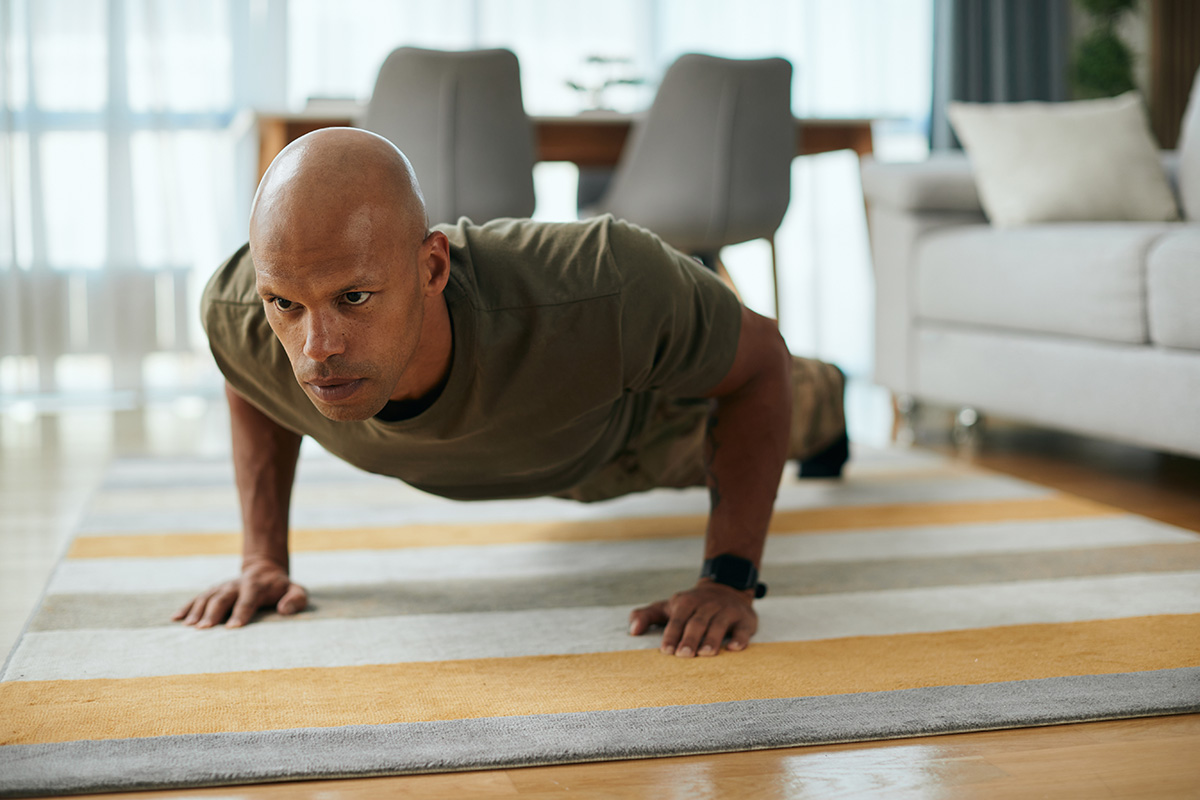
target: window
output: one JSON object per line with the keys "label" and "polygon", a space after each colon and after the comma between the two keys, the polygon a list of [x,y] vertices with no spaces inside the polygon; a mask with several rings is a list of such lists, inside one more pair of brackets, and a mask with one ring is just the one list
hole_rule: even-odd
{"label": "window", "polygon": [[[593,104],[594,94],[570,88],[568,80],[590,88],[612,77],[644,81],[610,87],[598,99],[625,112],[646,107],[666,66],[684,51],[700,51],[735,57],[784,55],[795,67],[793,109],[798,115],[878,117],[876,148],[882,155],[919,155],[923,150],[931,81],[931,0],[608,0],[599,3],[550,0],[71,0],[11,0],[0,5],[0,350],[0,390],[6,395],[57,392],[63,357],[102,356],[111,362],[100,387],[139,390],[149,383],[143,369],[165,351],[194,355],[207,365],[201,377],[218,386],[194,315],[197,291],[214,268],[244,240],[254,177],[256,142],[251,109],[301,108],[310,97],[369,97],[379,65],[391,49],[402,44],[448,49],[507,46],[520,57],[526,107],[531,114],[573,114]],[[796,161],[792,207],[777,241],[784,270],[785,333],[793,350],[835,359],[855,373],[870,368],[869,270],[856,161],[845,153]],[[574,215],[574,170],[568,165],[538,165],[539,217],[561,219]],[[751,242],[725,255],[751,305],[771,311],[765,256]]]}

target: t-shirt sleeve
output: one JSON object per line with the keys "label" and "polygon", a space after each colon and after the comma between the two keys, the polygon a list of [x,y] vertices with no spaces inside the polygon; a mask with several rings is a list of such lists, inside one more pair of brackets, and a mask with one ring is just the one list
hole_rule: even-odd
{"label": "t-shirt sleeve", "polygon": [[255,287],[253,263],[246,245],[214,272],[203,293],[201,303],[201,319],[214,359],[227,381],[241,396],[284,427],[297,431],[304,430],[303,417],[312,406],[294,379],[286,353],[270,329]]}
{"label": "t-shirt sleeve", "polygon": [[621,345],[625,389],[635,391],[657,391],[677,397],[701,397],[718,384],[732,367],[740,333],[742,306],[730,288],[709,269],[671,247],[649,231],[627,223],[614,220],[610,233],[611,252],[622,278]]}

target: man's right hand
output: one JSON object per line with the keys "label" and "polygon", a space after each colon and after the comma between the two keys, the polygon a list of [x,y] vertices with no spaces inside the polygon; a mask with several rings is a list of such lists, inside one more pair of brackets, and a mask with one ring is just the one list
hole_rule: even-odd
{"label": "man's right hand", "polygon": [[289,615],[303,610],[307,605],[307,594],[304,588],[290,580],[287,569],[274,562],[262,561],[244,565],[241,577],[209,589],[190,601],[174,614],[173,620],[198,628],[208,628],[227,620],[226,627],[240,627],[248,623],[259,608],[273,605],[280,614]]}

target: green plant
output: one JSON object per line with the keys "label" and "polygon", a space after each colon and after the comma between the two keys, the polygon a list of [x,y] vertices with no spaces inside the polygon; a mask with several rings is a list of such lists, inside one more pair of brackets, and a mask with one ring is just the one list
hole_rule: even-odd
{"label": "green plant", "polygon": [[1078,6],[1095,18],[1118,17],[1136,6],[1138,0],[1076,0]]}
{"label": "green plant", "polygon": [[1133,75],[1134,55],[1116,31],[1120,18],[1135,7],[1137,0],[1076,0],[1079,7],[1092,17],[1094,28],[1076,44],[1072,66],[1072,80],[1077,96],[1088,98],[1115,96],[1135,88]]}

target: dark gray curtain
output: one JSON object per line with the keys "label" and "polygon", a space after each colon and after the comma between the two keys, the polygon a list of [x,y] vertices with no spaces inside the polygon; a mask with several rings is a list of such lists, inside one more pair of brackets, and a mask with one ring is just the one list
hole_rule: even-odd
{"label": "dark gray curtain", "polygon": [[935,150],[958,146],[946,116],[947,103],[953,100],[976,102],[1061,101],[1069,99],[1068,72],[1071,41],[1070,24],[1070,0],[934,0],[934,32],[933,93],[930,136],[931,145]]}

